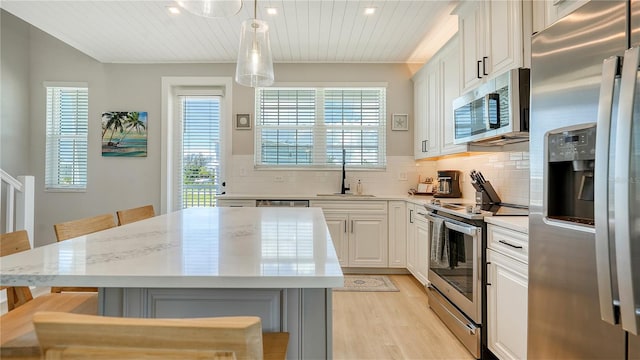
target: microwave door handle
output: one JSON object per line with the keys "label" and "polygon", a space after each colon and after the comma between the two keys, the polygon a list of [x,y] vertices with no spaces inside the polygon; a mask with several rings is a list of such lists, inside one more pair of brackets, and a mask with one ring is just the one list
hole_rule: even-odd
{"label": "microwave door handle", "polygon": [[603,60],[602,71],[602,80],[600,90],[598,109],[596,140],[595,168],[594,173],[599,175],[594,177],[594,185],[595,191],[594,204],[596,259],[596,269],[601,318],[608,323],[616,324],[614,297],[611,279],[609,224],[609,196],[608,192],[609,156],[612,111],[614,99],[614,89],[616,77],[620,71],[620,58],[616,56]]}
{"label": "microwave door handle", "polygon": [[631,143],[633,136],[633,121],[636,85],[638,68],[640,64],[640,48],[635,47],[625,51],[620,89],[618,116],[616,127],[614,200],[615,222],[615,241],[617,273],[620,302],[620,318],[623,329],[635,335],[638,334],[640,319],[637,312],[637,306],[640,295],[640,284],[634,284],[634,274],[640,272],[638,261],[640,246],[633,222],[631,218],[633,204],[630,198],[631,193],[630,188],[635,183],[631,179]]}
{"label": "microwave door handle", "polygon": [[[488,124],[488,129],[496,129],[500,128],[500,118],[499,93],[491,93],[486,95],[484,100],[485,109],[485,118]],[[492,107],[496,109],[492,113]],[[491,118],[493,114],[494,118]]]}

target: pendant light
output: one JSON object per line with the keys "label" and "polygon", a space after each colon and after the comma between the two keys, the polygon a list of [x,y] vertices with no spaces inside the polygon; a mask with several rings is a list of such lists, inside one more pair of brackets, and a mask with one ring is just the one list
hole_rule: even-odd
{"label": "pendant light", "polygon": [[274,75],[268,24],[264,21],[257,19],[257,0],[254,0],[254,18],[246,20],[242,23],[238,56],[235,79],[238,84],[251,87],[259,87],[272,85],[274,81]]}
{"label": "pendant light", "polygon": [[242,7],[242,0],[181,0],[177,2],[181,7],[196,15],[204,17],[213,18],[229,17],[238,13]]}

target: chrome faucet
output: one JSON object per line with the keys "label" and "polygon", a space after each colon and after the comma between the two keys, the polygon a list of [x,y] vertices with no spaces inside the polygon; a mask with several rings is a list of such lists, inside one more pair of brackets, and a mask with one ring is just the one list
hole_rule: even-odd
{"label": "chrome faucet", "polygon": [[350,187],[345,186],[346,174],[346,168],[345,170],[346,162],[346,151],[344,148],[342,151],[342,179],[341,190],[341,194],[346,194],[346,191],[350,190]]}

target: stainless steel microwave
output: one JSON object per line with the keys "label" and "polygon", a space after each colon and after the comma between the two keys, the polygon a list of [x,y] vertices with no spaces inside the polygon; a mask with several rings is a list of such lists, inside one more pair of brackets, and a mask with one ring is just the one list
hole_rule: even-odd
{"label": "stainless steel microwave", "polygon": [[467,93],[453,101],[454,117],[454,144],[473,143],[479,145],[497,145],[528,140],[529,122],[530,70],[525,67],[511,70],[484,83],[477,88]]}

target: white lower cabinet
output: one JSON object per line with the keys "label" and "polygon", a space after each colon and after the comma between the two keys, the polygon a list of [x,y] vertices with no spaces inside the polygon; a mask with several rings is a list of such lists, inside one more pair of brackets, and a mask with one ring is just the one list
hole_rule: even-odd
{"label": "white lower cabinet", "polygon": [[348,266],[353,267],[388,267],[388,260],[387,219],[387,215],[363,214],[350,214],[349,217],[350,224],[348,237],[349,247]]}
{"label": "white lower cabinet", "polygon": [[347,228],[348,216],[341,214],[325,214],[325,218],[337,255],[339,262],[342,267],[346,267],[348,263],[348,245]]}
{"label": "white lower cabinet", "polygon": [[[487,251],[487,315],[488,347],[500,360],[515,359],[527,359],[527,341],[528,265],[524,262],[490,248]],[[492,237],[492,225],[489,225],[488,236]]]}
{"label": "white lower cabinet", "polygon": [[424,216],[425,210],[421,205],[408,204],[407,207],[407,261],[407,270],[423,285],[427,285],[427,279],[429,252],[428,247],[429,245],[430,231],[429,223]]}
{"label": "white lower cabinet", "polygon": [[415,233],[416,229],[415,222],[415,215],[416,205],[411,203],[407,203],[407,242],[406,249],[407,253],[406,258],[406,266],[408,271],[415,276],[416,270],[416,238]]}
{"label": "white lower cabinet", "polygon": [[346,267],[388,267],[388,226],[387,201],[312,201],[310,205],[314,207],[321,207],[323,211],[341,266]]}
{"label": "white lower cabinet", "polygon": [[406,268],[407,262],[407,228],[406,224],[407,208],[405,201],[389,201],[388,205],[389,233],[388,244],[389,242],[388,257],[388,266],[391,268]]}

